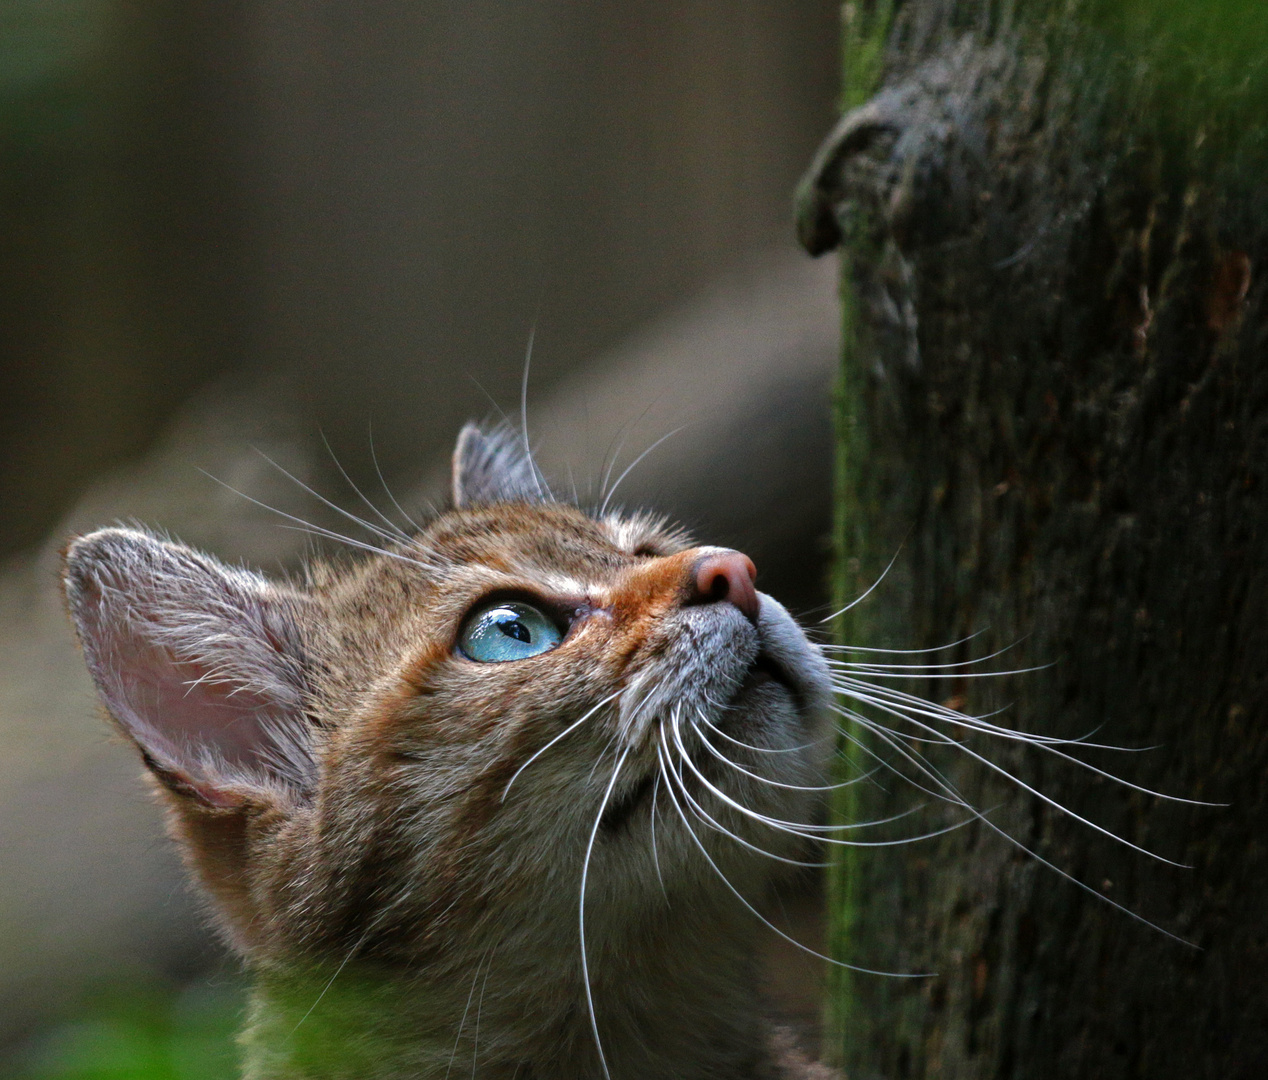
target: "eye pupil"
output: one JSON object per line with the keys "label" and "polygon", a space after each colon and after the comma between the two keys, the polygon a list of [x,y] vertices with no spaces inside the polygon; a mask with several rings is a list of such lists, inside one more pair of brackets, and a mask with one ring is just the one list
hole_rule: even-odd
{"label": "eye pupil", "polygon": [[517,620],[507,620],[502,622],[498,623],[498,627],[505,635],[514,639],[520,642],[531,643],[531,633],[527,627],[521,622]]}

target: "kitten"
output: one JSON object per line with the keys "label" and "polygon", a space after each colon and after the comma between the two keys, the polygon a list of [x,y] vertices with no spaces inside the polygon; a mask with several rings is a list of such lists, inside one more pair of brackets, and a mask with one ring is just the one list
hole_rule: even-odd
{"label": "kitten", "polygon": [[168,808],[171,828],[225,935],[256,980],[243,1043],[249,1080],[308,1078],[767,1078],[835,1075],[807,1062],[763,1018],[755,996],[757,920],[752,915],[789,864],[804,859],[831,743],[829,666],[784,609],[755,588],[753,563],[732,550],[698,546],[651,516],[591,515],[548,498],[530,460],[510,434],[467,426],[453,455],[453,505],[419,532],[352,564],[316,563],[303,581],[277,583],[146,533],[112,527],[72,541],[65,557],[64,586],[88,666],[109,714],[139,750]]}

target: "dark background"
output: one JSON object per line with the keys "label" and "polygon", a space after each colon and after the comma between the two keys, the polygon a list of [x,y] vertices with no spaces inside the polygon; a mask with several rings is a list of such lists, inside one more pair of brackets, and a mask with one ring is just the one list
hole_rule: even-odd
{"label": "dark background", "polygon": [[358,475],[368,468],[368,424],[386,473],[397,476],[451,439],[458,418],[496,402],[514,405],[528,329],[538,326],[534,397],[754,251],[789,244],[789,202],[794,181],[835,112],[837,5],[829,1],[659,4],[476,3],[28,0],[11,3],[0,77],[0,552],[13,553],[38,542],[97,473],[146,450],[175,408],[217,375],[267,384],[327,434]]}

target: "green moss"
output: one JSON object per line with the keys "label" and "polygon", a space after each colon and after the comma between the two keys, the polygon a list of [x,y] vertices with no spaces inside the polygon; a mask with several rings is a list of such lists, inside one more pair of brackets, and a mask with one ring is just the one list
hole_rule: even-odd
{"label": "green moss", "polygon": [[241,1022],[244,1000],[238,986],[200,984],[175,994],[155,988],[115,988],[99,996],[94,1002],[30,1041],[4,1072],[14,1080],[232,1080],[239,1075],[235,1033]]}
{"label": "green moss", "polygon": [[[861,504],[860,465],[866,455],[866,436],[857,388],[859,331],[857,300],[850,276],[849,257],[842,254],[841,306],[843,355],[834,392],[833,407],[836,431],[835,473],[833,597],[834,609],[844,609],[860,592],[860,567],[865,564],[865,537]],[[828,872],[829,955],[838,960],[846,959],[858,910],[859,848],[834,846]],[[841,1047],[845,1032],[850,1029],[852,971],[834,965],[828,973],[824,1047],[831,1053]],[[834,782],[842,782],[867,771],[858,742],[848,736],[842,736]],[[862,611],[856,606],[836,617],[832,633],[837,644],[858,643],[866,637]],[[835,790],[831,815],[836,823],[861,820],[858,784],[850,784]],[[852,721],[843,721],[849,731]]]}
{"label": "green moss", "polygon": [[842,51],[843,73],[841,97],[841,108],[843,113],[864,103],[872,96],[880,82],[885,48],[893,15],[894,0],[848,0],[842,6]]}
{"label": "green moss", "polygon": [[[836,435],[832,594],[835,610],[845,608],[867,588],[863,568],[872,566],[865,529],[867,496],[862,463],[867,459],[867,437],[859,386],[864,331],[852,271],[852,258],[865,258],[872,254],[860,250],[861,238],[847,236],[842,243],[840,288],[842,357],[834,392],[833,410]],[[893,14],[893,0],[850,0],[842,6],[843,74],[841,104],[843,112],[863,104],[879,87],[885,46]],[[835,845],[828,874],[829,954],[837,960],[847,960],[858,911],[861,849]],[[845,1033],[851,1029],[852,971],[834,965],[828,974],[824,1044],[826,1057],[840,1065]],[[834,620],[833,635],[838,644],[863,644],[871,638],[863,607],[852,607]],[[850,733],[848,720],[839,748],[836,783],[855,777],[867,771],[861,749]],[[859,785],[852,784],[836,789],[832,810],[834,822],[860,821]]]}

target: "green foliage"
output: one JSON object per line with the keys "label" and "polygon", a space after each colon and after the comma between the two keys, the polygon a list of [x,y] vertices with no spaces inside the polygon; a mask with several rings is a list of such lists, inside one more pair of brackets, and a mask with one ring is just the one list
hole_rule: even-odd
{"label": "green foliage", "polygon": [[234,986],[199,984],[175,995],[155,989],[111,991],[76,1017],[63,1022],[36,1038],[11,1065],[11,1080],[231,1080],[238,1076],[238,1055],[235,1039],[243,1008],[241,990]]}

